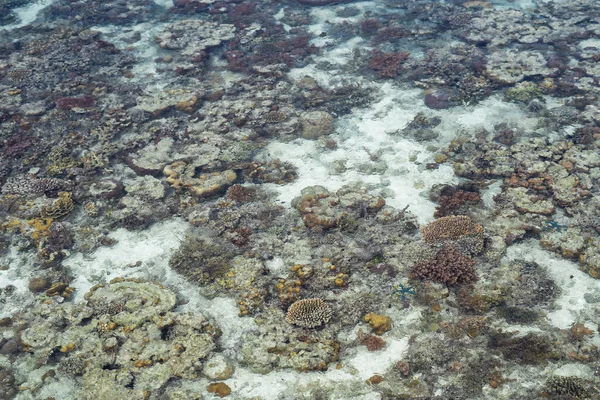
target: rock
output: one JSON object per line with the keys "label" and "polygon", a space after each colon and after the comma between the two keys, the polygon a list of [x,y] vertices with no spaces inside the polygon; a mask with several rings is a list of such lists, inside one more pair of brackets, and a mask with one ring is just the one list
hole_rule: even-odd
{"label": "rock", "polygon": [[195,168],[191,165],[189,165],[182,161],[179,161],[165,167],[163,171],[172,187],[179,190],[184,189],[199,197],[207,197],[224,191],[236,181],[237,175],[235,171],[230,170],[201,174],[197,177],[194,177],[195,173]]}
{"label": "rock", "polygon": [[215,354],[208,359],[205,363],[202,372],[204,375],[213,380],[225,380],[229,378],[234,373],[234,368],[232,364],[221,354]]}
{"label": "rock", "polygon": [[300,122],[302,126],[301,137],[308,139],[316,139],[324,135],[330,134],[334,128],[334,119],[330,114],[324,111],[312,111],[302,114],[300,117]]}
{"label": "rock", "polygon": [[182,112],[191,113],[198,109],[201,105],[202,94],[192,89],[181,88],[179,89],[170,89],[160,92],[149,92],[137,98],[137,108],[150,113],[155,117],[157,117],[169,110],[174,108]]}

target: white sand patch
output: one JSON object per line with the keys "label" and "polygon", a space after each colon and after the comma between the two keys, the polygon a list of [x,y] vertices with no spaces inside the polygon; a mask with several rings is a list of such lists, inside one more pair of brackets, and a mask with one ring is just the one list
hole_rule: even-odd
{"label": "white sand patch", "polygon": [[503,123],[530,131],[535,129],[539,121],[537,118],[527,116],[526,111],[522,105],[514,103],[508,103],[504,101],[502,95],[497,94],[490,97],[475,105],[469,106],[456,107],[446,110],[441,110],[436,113],[442,118],[442,124],[437,128],[446,132],[450,131],[454,137],[458,131],[465,130],[472,131],[480,129],[493,130],[494,126]]}
{"label": "white sand patch", "polygon": [[581,49],[590,48],[600,49],[600,39],[596,38],[589,38],[591,39],[582,40],[578,45]]}
{"label": "white sand patch", "polygon": [[487,189],[481,191],[481,196],[482,202],[486,208],[493,208],[495,205],[494,197],[502,192],[502,187],[503,183],[500,179],[490,185]]}
{"label": "white sand patch", "polygon": [[[159,67],[156,59],[160,57],[160,49],[154,39],[156,35],[164,30],[168,23],[142,23],[126,27],[115,25],[110,25],[96,26],[91,29],[102,32],[102,39],[111,43],[121,50],[133,53],[137,61],[134,65],[131,71],[138,79],[145,79],[159,75]],[[139,34],[139,40],[133,41],[130,39]],[[150,79],[151,83],[156,85],[155,79]],[[165,85],[169,82],[162,82]]]}
{"label": "white sand patch", "polygon": [[554,371],[554,375],[563,376],[574,376],[579,377],[583,379],[588,379],[592,380],[596,378],[594,378],[594,372],[589,366],[578,363],[570,363],[562,366]]}
{"label": "white sand patch", "polygon": [[283,259],[279,257],[276,257],[270,260],[269,260],[265,263],[267,267],[273,275],[277,276],[281,272],[287,272],[285,267],[286,267],[285,263]]}
{"label": "white sand patch", "polygon": [[375,352],[370,352],[365,347],[361,347],[356,355],[351,359],[346,362],[355,368],[359,377],[363,380],[365,380],[376,374],[383,375],[388,368],[392,367],[394,363],[405,358],[409,345],[408,338],[389,340],[385,351]]}
{"label": "white sand patch", "polygon": [[83,295],[93,286],[100,283],[107,282],[117,277],[143,277],[149,275],[150,269],[163,268],[168,269],[168,260],[172,251],[178,248],[181,240],[184,236],[188,225],[184,220],[175,219],[155,224],[145,231],[135,232],[120,228],[111,233],[109,237],[119,242],[109,247],[101,247],[91,254],[85,255],[78,253],[74,254],[63,262],[63,266],[70,269],[75,279],[71,284],[76,290],[74,297],[75,301],[83,299]]}
{"label": "white sand patch", "polygon": [[33,294],[28,289],[30,279],[38,273],[34,264],[35,256],[35,252],[30,252],[24,251],[17,246],[10,246],[7,253],[0,258],[0,264],[3,268],[0,272],[0,290],[6,290],[11,287],[14,290],[5,303],[0,303],[0,317],[10,317],[13,313],[22,311],[24,304],[28,304],[33,298]]}
{"label": "white sand patch", "polygon": [[[282,186],[270,185],[278,194],[278,200],[287,205],[307,186],[322,185],[332,192],[344,185],[358,182],[367,189],[388,190],[391,194],[386,197],[386,203],[394,207],[403,208],[408,205],[410,211],[416,214],[421,223],[431,220],[436,205],[427,199],[427,193],[432,186],[444,183],[458,183],[450,165],[443,165],[436,170],[426,170],[425,163],[432,161],[433,153],[427,149],[427,143],[418,143],[396,133],[406,126],[424,106],[421,97],[422,91],[418,89],[404,89],[390,83],[380,84],[381,99],[366,110],[357,110],[350,115],[342,117],[337,121],[336,133],[329,136],[337,142],[337,148],[333,150],[325,150],[315,141],[300,139],[288,143],[274,142],[268,145],[265,152],[271,157],[290,162],[298,168],[298,179],[290,184]],[[341,162],[345,165],[345,171],[336,170]],[[411,161],[411,155],[417,158]]]}
{"label": "white sand patch", "polygon": [[40,1],[35,1],[28,5],[14,9],[14,13],[16,14],[20,21],[19,23],[4,26],[0,26],[0,30],[11,30],[19,28],[26,26],[30,24],[36,20],[40,12],[47,7],[55,2],[55,0],[38,0]]}
{"label": "white sand patch", "polygon": [[22,253],[17,247],[11,246],[9,249],[8,254],[2,257],[2,266],[4,267],[0,272],[0,287],[4,287],[8,285],[14,285],[18,291],[24,292],[27,291],[27,281],[28,273],[31,269],[32,260],[30,259],[31,255],[25,252]]}
{"label": "white sand patch", "polygon": [[174,4],[173,0],[154,0],[154,1],[156,4],[165,8],[168,9],[174,6]]}

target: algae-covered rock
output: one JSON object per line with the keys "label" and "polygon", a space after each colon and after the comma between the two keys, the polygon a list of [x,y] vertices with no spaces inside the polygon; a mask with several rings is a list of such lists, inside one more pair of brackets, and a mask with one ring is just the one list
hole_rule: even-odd
{"label": "algae-covered rock", "polygon": [[376,215],[385,205],[385,200],[380,196],[368,193],[363,189],[354,187],[350,185],[346,185],[339,189],[335,194],[331,193],[325,188],[321,186],[312,186],[304,188],[301,192],[301,196],[297,197],[292,200],[292,207],[296,208],[301,214],[305,225],[309,228],[329,229],[339,227],[343,230],[350,230],[355,229],[357,222],[360,218],[365,218],[370,215]]}
{"label": "algae-covered rock", "polygon": [[224,380],[229,378],[233,374],[234,368],[232,363],[228,360],[221,354],[215,354],[208,359],[205,363],[203,368],[202,373],[209,378],[215,380]]}
{"label": "algae-covered rock", "polygon": [[177,251],[174,253],[169,261],[169,266],[192,281],[202,285],[215,282],[224,278],[231,267],[232,261],[238,252],[234,246],[218,237],[214,237],[203,232],[193,232],[187,236]]}
{"label": "algae-covered rock", "polygon": [[600,279],[600,239],[596,238],[587,242],[587,247],[584,252],[584,253],[580,255],[581,268],[591,276],[596,279]]}
{"label": "algae-covered rock", "polygon": [[182,20],[167,26],[155,39],[158,44],[161,48],[172,50],[182,50],[182,54],[191,56],[196,55],[208,48],[217,46],[224,42],[233,38],[236,30],[235,25],[225,24],[220,24],[203,20]]}
{"label": "algae-covered rock", "polygon": [[284,314],[278,309],[271,308],[262,313],[258,332],[249,332],[244,335],[241,347],[238,354],[239,361],[255,372],[262,373],[267,373],[276,368],[291,368],[302,371],[321,371],[326,370],[329,363],[338,359],[339,344],[332,332],[326,329],[310,332],[293,326],[286,323]]}
{"label": "algae-covered rock", "polygon": [[585,246],[585,239],[579,227],[569,227],[568,229],[560,228],[555,229],[550,227],[541,232],[540,237],[540,241],[542,245],[560,254],[564,257],[571,258],[576,258]]}
{"label": "algae-covered rock", "polygon": [[332,132],[334,127],[334,119],[330,114],[324,111],[311,111],[301,115],[300,120],[302,127],[301,136],[306,139],[316,139],[324,135],[326,135]]}
{"label": "algae-covered rock", "polygon": [[167,177],[167,181],[174,188],[179,190],[184,189],[201,198],[207,197],[224,191],[236,181],[237,175],[235,171],[231,170],[219,171],[201,174],[195,177],[195,166],[189,165],[182,161],[179,161],[165,167],[164,172]]}
{"label": "algae-covered rock", "polygon": [[86,304],[61,304],[57,302],[45,302],[33,308],[25,317],[31,323],[21,334],[23,345],[41,362],[47,362],[56,349],[61,355],[58,374],[73,377],[81,377],[83,387],[77,398],[103,400],[126,399],[147,399],[150,394],[163,388],[172,379],[196,379],[202,371],[204,362],[216,347],[216,340],[221,332],[200,313],[179,313],[173,311],[176,305],[176,294],[158,283],[118,278],[109,283],[93,287],[85,296]]}
{"label": "algae-covered rock", "polygon": [[516,210],[523,213],[529,213],[547,215],[551,215],[555,210],[555,206],[551,200],[539,199],[536,196],[529,194],[527,188],[517,187],[519,188],[508,188],[505,193],[506,198],[512,202]]}
{"label": "algae-covered rock", "polygon": [[176,297],[174,293],[159,284],[150,282],[142,282],[135,280],[117,279],[108,284],[95,285],[85,296],[89,306],[93,309],[96,315],[112,315],[111,319],[121,325],[126,325],[134,327],[152,319],[155,315],[161,315],[174,308],[176,301]]}
{"label": "algae-covered rock", "polygon": [[170,89],[163,92],[149,93],[139,97],[137,100],[137,108],[141,110],[146,111],[157,117],[171,109],[176,109],[187,113],[191,113],[200,107],[202,95],[195,91],[190,89],[185,89]]}
{"label": "algae-covered rock", "polygon": [[525,51],[513,49],[495,51],[489,56],[487,66],[487,72],[489,76],[503,83],[514,83],[522,81],[527,77],[538,75],[543,76],[547,76],[553,73],[555,69],[547,67],[547,62],[543,54],[533,51]]}

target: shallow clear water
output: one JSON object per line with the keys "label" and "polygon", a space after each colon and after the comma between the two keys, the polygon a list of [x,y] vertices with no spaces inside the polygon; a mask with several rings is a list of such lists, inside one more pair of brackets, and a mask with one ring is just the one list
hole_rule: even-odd
{"label": "shallow clear water", "polygon": [[8,1],[0,4],[0,328],[0,398],[15,399],[430,399],[599,399],[600,249],[600,113],[599,109],[600,7],[595,1],[357,1],[289,0],[284,1],[134,0],[104,2],[51,0],[38,2]]}

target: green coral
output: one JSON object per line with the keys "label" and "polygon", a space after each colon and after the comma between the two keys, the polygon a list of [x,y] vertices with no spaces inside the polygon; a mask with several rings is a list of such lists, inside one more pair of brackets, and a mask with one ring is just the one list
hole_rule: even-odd
{"label": "green coral", "polygon": [[524,82],[516,85],[515,87],[507,89],[505,92],[505,99],[508,101],[518,103],[527,103],[535,99],[539,99],[543,98],[543,94],[539,87],[535,84],[530,82]]}

